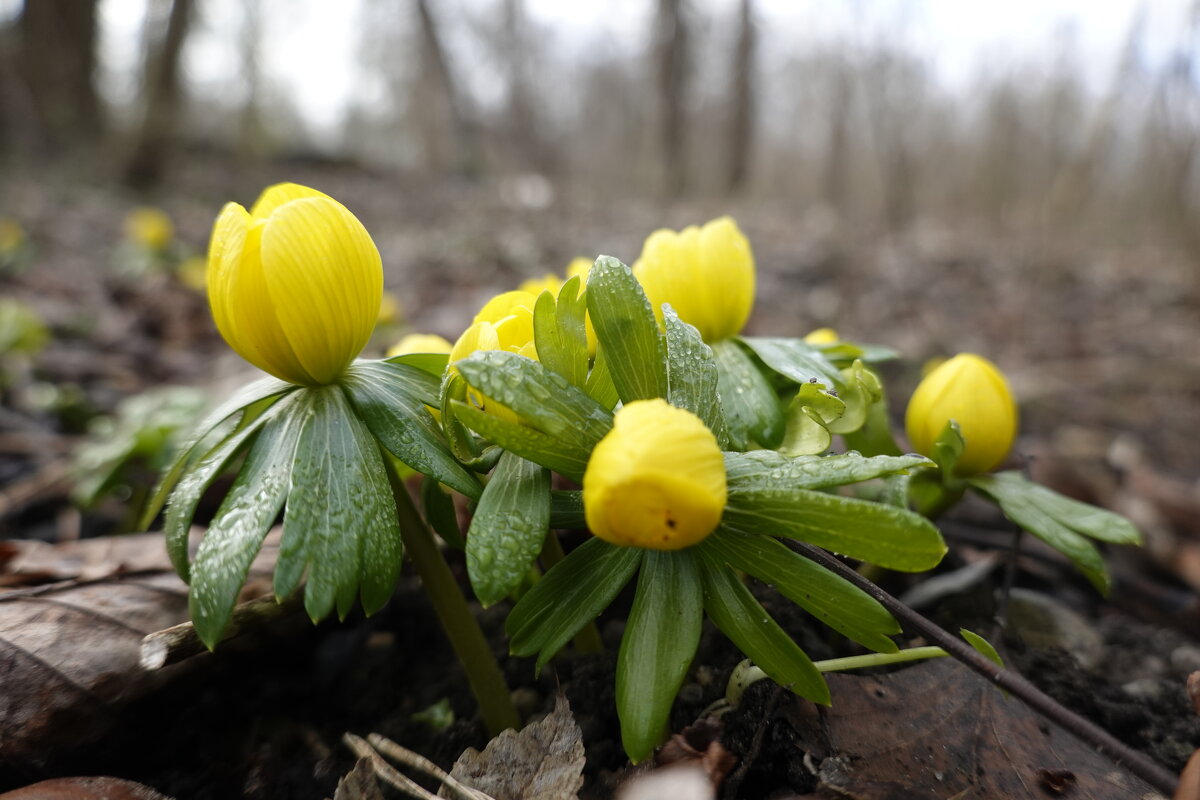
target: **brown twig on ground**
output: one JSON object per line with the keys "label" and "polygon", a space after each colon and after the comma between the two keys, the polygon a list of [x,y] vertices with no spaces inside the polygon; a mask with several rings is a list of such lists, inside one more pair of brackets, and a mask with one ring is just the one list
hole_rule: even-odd
{"label": "brown twig on ground", "polygon": [[1054,700],[1017,673],[999,667],[960,639],[907,606],[827,552],[814,546],[792,541],[789,546],[849,581],[885,606],[898,620],[919,632],[932,643],[941,647],[966,666],[1022,700],[1028,706],[1085,742],[1158,790],[1169,796],[1176,792],[1177,778],[1167,770],[1143,754],[1129,747],[1095,724],[1079,716]]}
{"label": "brown twig on ground", "polygon": [[[192,622],[186,622],[148,635],[141,641],[140,664],[144,670],[155,670],[199,654],[207,649],[196,633]],[[277,601],[273,595],[266,595],[236,606],[221,641],[232,639],[250,631],[258,630],[268,623],[289,615],[300,607],[299,600]]]}

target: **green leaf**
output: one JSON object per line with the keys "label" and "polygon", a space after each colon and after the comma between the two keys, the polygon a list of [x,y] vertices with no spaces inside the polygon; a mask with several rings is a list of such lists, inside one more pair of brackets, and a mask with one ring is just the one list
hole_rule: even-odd
{"label": "green leaf", "polygon": [[424,518],[446,544],[460,551],[466,547],[459,524],[457,511],[452,496],[443,489],[436,479],[424,475],[420,488],[420,497]]}
{"label": "green leaf", "polygon": [[588,351],[585,321],[586,313],[586,298],[579,295],[580,279],[576,276],[571,278],[561,287],[557,299],[548,292],[543,292],[535,304],[533,320],[538,360],[548,369],[565,377],[575,386],[582,387],[586,384],[588,371]]}
{"label": "green leaf", "polygon": [[620,399],[607,364],[603,350],[598,350],[585,386],[585,392],[603,407],[611,411]]}
{"label": "green leaf", "polygon": [[[1047,515],[1080,534],[1099,540],[1119,545],[1142,545],[1141,533],[1129,520],[1110,511],[1066,497],[1048,488],[1029,481],[1019,471],[1005,471],[969,481],[974,485],[984,484],[992,486],[993,490],[1020,495]],[[1002,489],[995,488],[997,484],[1002,485]]]}
{"label": "green leaf", "polygon": [[1021,527],[1070,559],[1101,594],[1108,595],[1111,581],[1102,555],[1088,539],[1045,511],[1037,502],[1038,498],[1029,489],[1036,486],[1023,480],[1001,479],[997,476],[982,476],[970,479],[969,484],[989,497],[999,505],[1005,516]]}
{"label": "green leaf", "polygon": [[775,539],[719,529],[700,545],[713,557],[772,586],[825,624],[862,645],[878,652],[890,653],[897,652],[897,646],[887,635],[902,632],[899,624],[879,602],[849,582],[801,555],[794,552]]}
{"label": "green leaf", "polygon": [[739,341],[749,348],[771,370],[799,384],[806,383],[813,378],[826,385],[841,389],[843,379],[840,370],[816,347],[805,342],[801,339],[786,338],[740,337]]}
{"label": "green leaf", "polygon": [[937,528],[924,517],[901,508],[804,489],[792,489],[785,486],[744,488],[731,486],[722,523],[725,527],[746,533],[799,539],[839,553],[895,570],[912,572],[928,570],[937,565],[946,552],[946,547]]}
{"label": "green leaf", "polygon": [[861,360],[855,360],[849,368],[842,370],[844,387],[839,393],[839,398],[844,402],[844,412],[835,419],[830,421],[829,429],[832,433],[842,435],[852,433],[860,429],[866,421],[869,409],[883,397],[882,385],[877,375],[865,367]]}
{"label": "green leaf", "polygon": [[[440,405],[441,409],[441,425],[453,455],[462,463],[480,471],[473,464],[481,458],[481,449],[479,443],[463,421],[458,418],[457,409],[467,402],[469,386],[457,370],[449,370],[444,375],[441,387]],[[490,471],[493,464],[481,471]]]}
{"label": "green leaf", "polygon": [[[287,411],[289,406],[295,404],[296,392],[281,399],[270,397],[257,402],[271,405],[261,413],[246,414],[252,418],[245,424],[237,427],[182,474],[170,495],[164,519],[164,531],[167,552],[173,566],[185,582],[190,581],[188,558],[188,538],[195,511],[202,497],[216,479],[225,472],[266,422]],[[248,411],[258,404],[252,404]]]}
{"label": "green leaf", "polygon": [[518,601],[507,618],[505,627],[510,639],[510,651],[513,655],[526,656],[537,654],[536,671],[540,670],[576,633],[600,614],[631,579],[646,551],[639,548],[615,546],[593,537],[576,549],[552,568]]}
{"label": "green leaf", "polygon": [[965,628],[960,628],[959,633],[968,644],[979,653],[983,655],[1000,668],[1005,668],[1004,662],[995,647],[983,637]]}
{"label": "green leaf", "polygon": [[825,385],[818,382],[809,382],[802,385],[791,402],[786,413],[786,428],[779,452],[790,457],[815,455],[826,451],[832,442],[831,425],[844,414],[846,409],[845,402],[834,394],[827,391]]}
{"label": "green leaf", "polygon": [[663,309],[667,347],[668,401],[673,405],[695,413],[715,435],[722,450],[728,445],[728,431],[718,392],[719,375],[712,349],[704,343],[697,329],[682,320],[669,305],[664,304]]}
{"label": "green leaf", "polygon": [[192,435],[180,449],[160,478],[143,511],[138,526],[144,531],[153,522],[193,457],[197,448],[217,427],[228,420],[235,414],[242,412],[243,421],[255,415],[248,412],[251,406],[258,406],[259,413],[271,404],[265,401],[298,388],[293,385],[272,377],[266,377],[246,385],[208,415],[195,429]]}
{"label": "green leaf", "polygon": [[915,467],[931,466],[932,462],[922,456],[913,454],[901,456],[863,456],[855,452],[821,456],[812,455],[790,458],[774,451],[762,450],[743,453],[725,453],[728,488],[731,494],[759,489],[819,489],[849,484],[905,472]]}
{"label": "green leaf", "polygon": [[507,351],[482,351],[457,362],[456,367],[469,384],[483,394],[515,412],[526,425],[589,452],[612,428],[612,414],[583,391],[532,359]]}
{"label": "green leaf", "polygon": [[553,490],[551,494],[551,509],[549,526],[554,529],[586,529],[586,520],[582,498],[582,492],[577,490]]}
{"label": "green leaf", "polygon": [[383,359],[384,363],[412,366],[438,379],[444,374],[448,363],[449,354],[437,353],[412,353]]}
{"label": "green leaf", "polygon": [[395,506],[379,446],[337,385],[305,389],[304,425],[299,438],[284,517],[284,530],[275,573],[275,593],[282,598],[293,593],[307,567],[308,573],[304,602],[310,618],[318,622],[335,608],[343,619],[360,587],[364,609],[368,614],[385,604],[400,572],[401,544]]}
{"label": "green leaf", "polygon": [[[210,650],[215,647],[228,623],[252,562],[283,506],[290,484],[290,478],[303,418],[303,413],[282,413],[267,422],[254,442],[238,476],[214,517],[201,542],[192,568],[189,606],[196,633]],[[296,410],[302,409],[305,404],[301,402],[289,404]]]}
{"label": "green leaf", "polygon": [[960,427],[956,421],[950,419],[933,444],[933,457],[945,481],[952,477],[958,460],[965,448],[965,441],[961,434]]}
{"label": "green leaf", "polygon": [[726,565],[709,555],[706,549],[700,547],[699,551],[706,564],[703,569],[704,607],[707,614],[741,651],[778,684],[805,698],[824,705],[830,705],[830,694],[824,679],[805,652],[786,634]]}
{"label": "green leaf", "polygon": [[685,549],[672,552],[648,550],[643,557],[635,597],[627,621],[618,656],[616,679],[616,702],[623,746],[631,761],[637,763],[648,757],[665,733],[670,710],[686,675],[699,643],[703,616],[702,582],[694,554]]}
{"label": "green leaf", "polygon": [[712,349],[717,365],[719,378],[718,390],[728,429],[730,444],[734,450],[746,450],[753,446],[776,447],[782,440],[785,429],[784,415],[774,390],[747,352],[732,339],[713,343]]}
{"label": "green leaf", "polygon": [[830,344],[820,344],[810,345],[818,350],[828,359],[838,365],[848,365],[858,358],[866,363],[878,363],[895,359],[899,356],[896,351],[884,346],[868,344],[859,344],[842,341]]}
{"label": "green leaf", "polygon": [[886,400],[882,398],[869,407],[863,425],[858,430],[842,435],[846,447],[869,456],[883,455],[898,456],[903,453],[895,442],[889,417]]}
{"label": "green leaf", "polygon": [[511,452],[504,452],[483,493],[469,528],[466,544],[466,558],[469,579],[477,598],[486,607],[501,600],[516,588],[527,574],[542,547],[549,528],[550,512],[550,476],[546,469]]}
{"label": "green leaf", "polygon": [[488,440],[527,459],[550,469],[578,482],[582,480],[591,451],[572,441],[566,441],[526,426],[488,414],[464,403],[453,401],[451,407],[455,416]]}
{"label": "green leaf", "polygon": [[666,350],[650,303],[628,266],[609,256],[599,256],[588,275],[586,301],[600,350],[605,353],[605,361],[620,399],[627,403],[640,399],[665,398],[667,394]]}
{"label": "green leaf", "polygon": [[358,361],[348,369],[340,382],[357,415],[379,442],[406,465],[441,482],[474,499],[479,497],[482,489],[478,481],[458,463],[451,451],[441,427],[425,406],[439,403],[439,386],[437,378],[410,365],[375,361]]}

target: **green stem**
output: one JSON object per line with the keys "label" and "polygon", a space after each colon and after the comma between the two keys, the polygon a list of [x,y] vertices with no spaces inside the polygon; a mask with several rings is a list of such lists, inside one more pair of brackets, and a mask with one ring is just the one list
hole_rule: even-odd
{"label": "green stem", "polygon": [[[593,619],[573,637],[573,643],[577,652],[582,653],[600,653],[604,651],[603,642]],[[561,544],[554,531],[548,531],[541,554],[542,561],[547,572],[566,557]]]}
{"label": "green stem", "polygon": [[499,665],[447,564],[439,551],[433,535],[417,510],[403,480],[397,472],[392,460],[385,457],[389,479],[395,499],[402,539],[406,551],[422,581],[425,590],[460,662],[482,713],[490,736],[494,737],[506,728],[520,728],[520,720]]}
{"label": "green stem", "polygon": [[936,646],[925,646],[901,650],[895,653],[875,653],[849,657],[831,659],[814,662],[814,666],[822,673],[889,665],[899,663],[943,657],[949,655],[943,648]]}

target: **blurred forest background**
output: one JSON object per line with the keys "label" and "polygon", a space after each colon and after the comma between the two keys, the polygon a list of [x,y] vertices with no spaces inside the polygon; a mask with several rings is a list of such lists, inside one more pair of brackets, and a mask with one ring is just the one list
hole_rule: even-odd
{"label": "blurred forest background", "polygon": [[[345,201],[373,233],[402,312],[374,345],[377,354],[406,329],[457,337],[486,297],[584,256],[610,253],[632,264],[647,233],[733,213],[753,243],[759,266],[759,299],[750,332],[794,336],[830,324],[848,338],[891,345],[909,359],[893,369],[898,412],[925,358],[972,349],[998,361],[1012,377],[1024,411],[1022,454],[1042,454],[1040,464],[1099,462],[1109,471],[1075,493],[1093,495],[1138,464],[1179,476],[1187,493],[1200,472],[1200,347],[1200,3],[1182,0],[1079,4],[1055,18],[1054,4],[1016,3],[1008,11],[1008,35],[984,46],[996,9],[926,0],[826,3],[773,0],[356,0],[0,0],[0,218],[14,255],[0,255],[0,287],[43,319],[47,341],[17,366],[5,355],[2,485],[47,463],[45,428],[69,443],[122,398],[165,383],[214,385],[236,360],[215,334],[202,296],[174,279],[130,268],[128,212],[149,205],[170,215],[171,263],[203,253],[213,217],[227,199],[249,204],[267,183],[296,179]],[[0,518],[39,493],[38,486],[0,494]],[[1093,16],[1105,19],[1108,47],[1096,47]]]}

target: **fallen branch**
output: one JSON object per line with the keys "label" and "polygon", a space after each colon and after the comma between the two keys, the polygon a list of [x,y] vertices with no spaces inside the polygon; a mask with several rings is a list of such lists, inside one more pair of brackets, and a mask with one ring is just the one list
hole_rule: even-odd
{"label": "fallen branch", "polygon": [[1121,742],[1102,728],[1074,713],[1051,698],[1019,674],[999,667],[963,641],[904,604],[827,552],[814,546],[791,541],[792,548],[851,582],[881,603],[899,620],[917,631],[971,669],[1022,700],[1025,704],[1092,747],[1166,795],[1173,796],[1177,785],[1176,777],[1151,759]]}
{"label": "fallen branch", "polygon": [[[140,666],[146,670],[156,670],[202,653],[207,649],[194,630],[193,624],[189,621],[148,635],[143,638],[140,651]],[[273,595],[264,596],[235,606],[229,625],[224,632],[221,641],[225,641],[258,629],[299,609],[301,603],[297,600],[277,601]]]}

